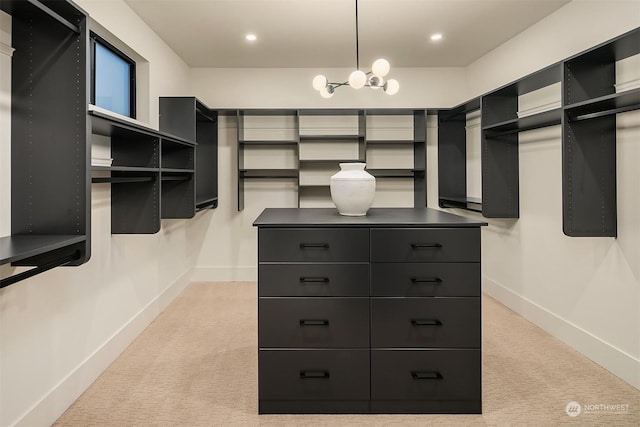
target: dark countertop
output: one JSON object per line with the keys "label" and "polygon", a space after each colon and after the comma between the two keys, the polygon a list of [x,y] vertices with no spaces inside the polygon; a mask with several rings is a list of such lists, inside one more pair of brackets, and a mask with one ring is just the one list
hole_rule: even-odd
{"label": "dark countertop", "polygon": [[335,208],[266,208],[256,219],[252,225],[259,227],[301,227],[310,226],[319,227],[425,227],[473,227],[486,226],[487,223],[429,208],[371,208],[365,216],[357,217],[341,216]]}

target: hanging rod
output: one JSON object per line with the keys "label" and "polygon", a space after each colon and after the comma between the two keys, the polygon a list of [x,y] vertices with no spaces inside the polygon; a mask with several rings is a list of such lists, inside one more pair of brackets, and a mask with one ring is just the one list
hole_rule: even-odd
{"label": "hanging rod", "polygon": [[191,179],[191,177],[190,176],[178,175],[163,175],[161,178],[162,181],[186,181]]}
{"label": "hanging rod", "polygon": [[61,266],[75,260],[79,259],[80,255],[79,251],[77,251],[72,254],[53,261],[48,262],[21,273],[16,274],[7,278],[0,279],[0,289],[10,285],[33,276],[44,272],[59,266]]}
{"label": "hanging rod", "polygon": [[609,115],[617,114],[635,110],[640,109],[640,104],[634,104],[628,106],[616,108],[611,109],[598,112],[584,114],[576,116],[569,121],[577,121],[590,119],[602,117]]}
{"label": "hanging rod", "polygon": [[73,31],[78,34],[82,33],[81,32],[80,28],[76,25],[73,24],[69,21],[42,3],[38,0],[28,0],[31,4],[45,13],[52,18]]}

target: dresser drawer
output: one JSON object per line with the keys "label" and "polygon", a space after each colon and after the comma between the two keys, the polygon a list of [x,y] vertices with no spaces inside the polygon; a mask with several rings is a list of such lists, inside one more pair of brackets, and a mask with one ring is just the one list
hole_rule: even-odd
{"label": "dresser drawer", "polygon": [[290,347],[307,348],[311,347],[330,348],[367,348],[369,344],[369,298],[259,298],[258,317],[259,348],[281,348]]}
{"label": "dresser drawer", "polygon": [[371,400],[407,400],[411,401],[422,400],[430,401],[437,400],[481,400],[481,350],[463,350],[371,350]]}
{"label": "dresser drawer", "polygon": [[481,247],[480,242],[480,228],[471,228],[397,229],[384,228],[371,230],[371,262],[480,262]]}
{"label": "dresser drawer", "polygon": [[368,400],[370,395],[370,355],[368,350],[260,350],[258,354],[259,386],[259,400]]}
{"label": "dresser drawer", "polygon": [[369,264],[364,262],[359,264],[260,264],[258,271],[258,290],[259,296],[355,296],[369,297]]}
{"label": "dresser drawer", "polygon": [[469,298],[371,298],[371,347],[391,348],[396,347],[405,348],[428,347],[456,347],[481,348],[481,311],[480,298],[471,297]]}
{"label": "dresser drawer", "polygon": [[307,261],[342,262],[369,262],[369,229],[353,229],[319,228],[308,229],[302,228],[260,228],[258,232],[258,256],[259,262],[303,262]]}
{"label": "dresser drawer", "polygon": [[481,268],[480,263],[371,263],[371,296],[480,296],[481,290]]}

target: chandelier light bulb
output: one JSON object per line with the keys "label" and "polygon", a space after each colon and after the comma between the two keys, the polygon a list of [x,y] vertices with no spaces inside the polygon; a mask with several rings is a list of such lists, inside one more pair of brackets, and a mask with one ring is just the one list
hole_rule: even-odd
{"label": "chandelier light bulb", "polygon": [[399,82],[395,79],[389,79],[384,85],[384,92],[389,95],[395,95],[399,90],[399,86],[400,88]]}
{"label": "chandelier light bulb", "polygon": [[389,73],[390,69],[390,64],[386,59],[380,58],[375,61],[372,65],[372,72],[375,76],[382,77],[386,76]]}
{"label": "chandelier light bulb", "polygon": [[313,78],[312,85],[315,90],[320,91],[325,88],[327,87],[328,80],[327,79],[324,75],[318,75]]}
{"label": "chandelier light bulb", "polygon": [[332,97],[334,95],[334,91],[335,89],[332,85],[328,85],[323,88],[320,89],[320,94],[322,97],[327,99]]}
{"label": "chandelier light bulb", "polygon": [[348,81],[349,85],[354,89],[359,89],[363,87],[366,83],[367,79],[366,75],[363,71],[359,70],[354,70],[350,75]]}

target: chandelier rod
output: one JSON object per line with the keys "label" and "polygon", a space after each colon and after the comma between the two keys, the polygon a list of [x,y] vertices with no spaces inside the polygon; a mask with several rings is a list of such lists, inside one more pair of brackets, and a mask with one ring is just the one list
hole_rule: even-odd
{"label": "chandelier rod", "polygon": [[356,69],[359,70],[359,37],[358,16],[358,0],[355,0],[355,14],[356,26],[355,24],[356,32]]}

